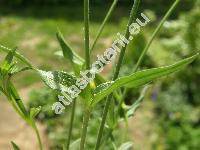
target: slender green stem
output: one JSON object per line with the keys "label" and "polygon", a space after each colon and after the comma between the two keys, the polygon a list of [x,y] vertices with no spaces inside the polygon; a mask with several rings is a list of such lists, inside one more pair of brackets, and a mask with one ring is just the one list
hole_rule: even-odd
{"label": "slender green stem", "polygon": [[[131,10],[130,16],[127,26],[125,33],[125,38],[128,39],[129,39],[130,34],[129,29],[129,27],[133,22],[136,18],[138,9],[140,2],[140,0],[135,0]],[[121,67],[124,57],[127,46],[127,44],[125,44],[125,46],[121,48],[121,53],[120,51],[119,59],[117,63],[116,69],[113,77],[113,80],[116,80],[118,78],[119,72],[121,68]]]}
{"label": "slender green stem", "polygon": [[83,124],[81,138],[80,146],[80,150],[84,150],[85,146],[86,137],[87,133],[87,129],[90,117],[91,111],[90,109],[86,109],[84,113]]}
{"label": "slender green stem", "polygon": [[70,143],[72,132],[74,119],[75,111],[76,104],[76,100],[74,100],[72,104],[72,108],[71,115],[70,123],[68,136],[67,145],[66,149],[69,150]]}
{"label": "slender green stem", "polygon": [[107,22],[111,16],[118,2],[118,0],[114,0],[110,8],[109,9],[109,10],[106,15],[99,29],[94,41],[91,47],[90,51],[94,51],[93,50],[98,40],[101,35],[104,28]]}
{"label": "slender green stem", "polygon": [[34,120],[32,120],[32,126],[36,134],[38,141],[40,150],[43,150],[43,148],[40,136],[38,129]]}
{"label": "slender green stem", "polygon": [[[111,94],[107,97],[105,106],[103,112],[102,119],[100,127],[98,134],[97,140],[95,148],[95,150],[98,150],[100,147],[101,141],[103,134],[104,127],[106,120],[110,104],[111,104],[111,102],[113,95]],[[125,34],[125,38],[127,38],[128,39],[130,35],[129,31],[129,27],[136,18],[137,13],[140,1],[141,0],[135,0],[131,10],[130,16],[126,30]],[[119,74],[119,73],[123,60],[127,46],[127,44],[123,47],[122,47],[119,58],[116,68],[113,78],[113,80],[116,80]]]}
{"label": "slender green stem", "polygon": [[90,56],[89,41],[89,0],[84,0],[84,32],[85,32],[84,34],[85,38],[84,36],[85,48],[85,55],[86,65],[86,69],[89,69],[90,67]]}
{"label": "slender green stem", "polygon": [[170,8],[159,24],[153,33],[149,41],[144,49],[141,54],[134,70],[134,72],[136,72],[141,63],[144,58],[144,57],[148,50],[154,39],[161,29],[164,23],[167,19],[172,13],[173,11],[176,7],[180,1],[181,0],[176,0]]}
{"label": "slender green stem", "polygon": [[[84,37],[85,47],[85,57],[86,69],[90,70],[90,55],[89,42],[90,44],[89,39],[89,0],[84,0],[84,27],[85,35],[84,33],[85,39]],[[83,121],[83,125],[81,139],[80,146],[80,150],[84,150],[85,142],[86,141],[87,129],[90,117],[90,109],[88,108],[87,107],[84,113]],[[86,92],[90,92],[90,87],[88,86],[89,89],[85,89],[88,91]]]}

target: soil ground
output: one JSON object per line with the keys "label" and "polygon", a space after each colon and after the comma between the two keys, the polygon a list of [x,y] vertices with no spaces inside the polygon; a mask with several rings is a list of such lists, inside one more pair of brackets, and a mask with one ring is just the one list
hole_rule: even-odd
{"label": "soil ground", "polygon": [[[37,150],[38,148],[38,143],[34,132],[31,127],[30,127],[18,116],[9,103],[5,98],[1,96],[0,99],[0,150],[11,150],[11,146],[10,142],[13,141],[22,149],[20,150]],[[47,140],[45,133],[45,126],[39,123],[37,123],[45,148],[46,149],[48,149]],[[26,88],[20,90],[20,94],[21,94],[23,98],[27,100],[28,95],[29,91],[33,88]]]}

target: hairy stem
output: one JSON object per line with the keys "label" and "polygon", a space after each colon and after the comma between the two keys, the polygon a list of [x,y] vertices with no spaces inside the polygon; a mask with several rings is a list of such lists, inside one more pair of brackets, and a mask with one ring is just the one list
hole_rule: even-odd
{"label": "hairy stem", "polygon": [[101,35],[104,28],[107,22],[111,16],[117,4],[118,0],[114,0],[110,8],[103,21],[99,29],[94,41],[91,47],[90,51],[94,51],[93,50],[100,36]]}
{"label": "hairy stem", "polygon": [[85,49],[85,55],[86,65],[86,69],[89,69],[90,67],[90,56],[89,41],[89,0],[84,0],[84,33],[85,31],[84,35]]}
{"label": "hairy stem", "polygon": [[72,132],[74,119],[75,111],[76,104],[76,100],[74,100],[72,106],[71,116],[69,130],[68,136],[67,145],[66,149],[69,150],[70,143]]}
{"label": "hairy stem", "polygon": [[[95,148],[95,150],[98,150],[100,147],[101,141],[103,134],[104,127],[106,120],[110,104],[111,104],[111,102],[113,95],[111,94],[107,97],[105,106],[103,112],[102,119],[100,127],[98,134],[97,140]],[[140,0],[135,0],[131,10],[130,16],[126,30],[125,34],[125,38],[127,38],[128,39],[130,35],[129,31],[129,27],[132,23],[135,18],[136,20],[137,11],[139,6]],[[120,69],[122,64],[125,53],[125,52],[127,45],[127,44],[123,47],[122,47],[119,58],[116,68],[113,78],[113,80],[116,80],[119,74]]]}
{"label": "hairy stem", "polygon": [[38,129],[34,120],[32,120],[32,126],[36,134],[39,145],[40,150],[43,150],[43,148],[40,136]]}

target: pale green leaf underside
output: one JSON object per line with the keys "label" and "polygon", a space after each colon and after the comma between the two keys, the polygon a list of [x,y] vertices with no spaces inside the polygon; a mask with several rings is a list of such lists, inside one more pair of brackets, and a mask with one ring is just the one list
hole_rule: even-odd
{"label": "pale green leaf underside", "polygon": [[47,86],[54,90],[63,91],[65,91],[67,87],[75,84],[76,80],[75,76],[73,76],[63,71],[49,71],[37,70],[40,76],[44,82]]}
{"label": "pale green leaf underside", "polygon": [[168,75],[181,69],[185,66],[193,61],[199,54],[197,54],[193,56],[182,60],[172,65],[163,67],[156,68],[150,69],[145,70],[137,72],[129,76],[122,77],[116,80],[111,84],[106,84],[107,86],[101,86],[99,87],[104,87],[100,92],[97,88],[97,91],[99,91],[94,97],[94,99],[92,105],[94,105],[111,93],[115,90],[123,86],[127,87],[128,88],[135,88],[137,87],[145,84],[152,81],[152,80]]}

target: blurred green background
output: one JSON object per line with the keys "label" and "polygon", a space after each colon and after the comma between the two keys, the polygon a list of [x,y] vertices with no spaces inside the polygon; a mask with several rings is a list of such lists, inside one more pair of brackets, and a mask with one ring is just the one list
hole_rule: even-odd
{"label": "blurred green background", "polygon": [[[119,125],[116,135],[124,134],[117,140],[117,144],[123,143],[124,138],[134,142],[135,149],[150,150],[200,150],[200,75],[199,58],[194,62],[183,70],[175,74],[159,80],[153,83],[146,97],[142,106],[134,117],[129,120],[129,127],[128,132],[124,133],[123,125]],[[35,65],[40,68],[48,70],[65,70],[70,71],[71,69],[67,62],[55,53],[61,49],[56,41],[55,34],[58,28],[60,29],[71,46],[81,55],[83,55],[83,2],[78,0],[0,0],[0,44],[11,48],[17,46],[19,47],[19,52],[25,56]],[[164,25],[162,31],[153,43],[142,65],[142,68],[147,68],[170,64],[180,59],[199,51],[200,47],[200,0],[182,0],[180,4],[170,18]],[[38,118],[41,124],[45,124],[45,133],[50,149],[61,149],[63,141],[66,141],[68,129],[70,106],[66,109],[66,113],[60,116],[55,116],[51,110],[51,106],[57,99],[57,95],[45,87],[34,73],[30,72],[26,72],[16,77],[14,81],[21,93],[27,96],[27,107],[43,105],[43,109]],[[165,13],[173,2],[173,0],[144,0],[141,5],[140,12],[144,12],[152,20],[133,41],[129,44],[121,75],[130,74],[141,52],[156,26]],[[111,45],[117,32],[123,33],[125,29],[132,1],[130,0],[121,0],[106,27],[100,40],[95,49],[93,60],[95,60],[97,54],[101,54],[107,48]],[[110,0],[92,0],[90,13],[91,21],[91,30],[90,28],[91,41],[94,39],[98,29],[112,1]],[[99,125],[99,116],[102,108],[97,108],[93,115],[95,119],[90,122],[88,141],[88,149],[92,149],[96,140],[96,132]],[[73,140],[77,139],[80,135],[80,130],[82,118],[82,110],[78,103],[73,134]],[[132,104],[138,95],[138,91],[131,91],[126,98],[126,104]],[[106,76],[110,77],[112,66],[107,66],[102,73]],[[3,53],[0,52],[0,60]],[[110,150],[109,144],[105,142]],[[1,123],[3,121],[0,116]]]}

